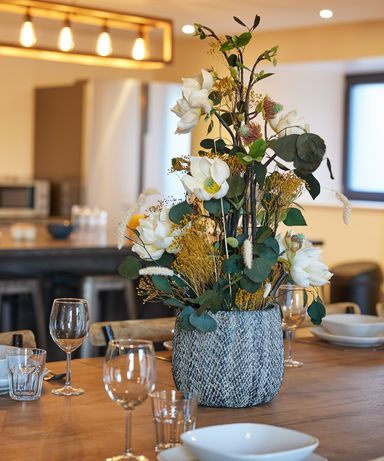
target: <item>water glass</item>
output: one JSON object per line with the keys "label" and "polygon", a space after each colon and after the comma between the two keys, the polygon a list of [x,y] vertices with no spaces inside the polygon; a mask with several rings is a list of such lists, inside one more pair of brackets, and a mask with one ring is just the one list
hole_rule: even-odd
{"label": "water glass", "polygon": [[41,395],[43,377],[46,358],[46,351],[41,349],[31,348],[20,348],[10,351],[8,354],[9,380],[9,393],[11,398],[15,400],[26,401],[30,401],[39,399]]}
{"label": "water glass", "polygon": [[180,435],[184,432],[195,429],[198,400],[198,396],[194,393],[188,392],[182,392],[174,390],[162,390],[160,391],[154,391],[151,395],[152,406],[156,437],[156,444],[155,448],[156,452],[181,445]]}

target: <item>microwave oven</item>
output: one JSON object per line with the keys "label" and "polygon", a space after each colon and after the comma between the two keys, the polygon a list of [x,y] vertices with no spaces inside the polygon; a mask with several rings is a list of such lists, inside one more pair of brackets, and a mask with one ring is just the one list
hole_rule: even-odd
{"label": "microwave oven", "polygon": [[16,219],[39,218],[44,218],[49,215],[50,207],[50,186],[49,181],[43,180],[20,180],[8,181],[0,180],[0,219]]}

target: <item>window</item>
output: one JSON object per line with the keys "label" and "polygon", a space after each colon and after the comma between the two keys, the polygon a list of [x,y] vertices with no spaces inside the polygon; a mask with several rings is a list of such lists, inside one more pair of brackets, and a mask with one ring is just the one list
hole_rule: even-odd
{"label": "window", "polygon": [[347,76],[347,82],[345,108],[344,166],[343,177],[344,193],[351,199],[361,200],[384,201],[384,123],[383,119],[384,97],[384,74],[372,74],[370,75],[361,75]]}

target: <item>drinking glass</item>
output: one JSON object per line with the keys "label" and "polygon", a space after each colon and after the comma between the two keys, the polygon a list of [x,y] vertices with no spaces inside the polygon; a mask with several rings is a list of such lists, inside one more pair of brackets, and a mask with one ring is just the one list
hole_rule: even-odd
{"label": "drinking glass", "polygon": [[133,455],[131,448],[131,415],[134,408],[144,402],[148,396],[154,389],[157,375],[156,370],[154,347],[152,342],[143,340],[114,340],[109,341],[104,363],[103,372],[103,378],[106,391],[111,400],[122,406],[125,411],[125,445],[124,454],[115,456],[106,460],[109,461],[121,461],[125,460],[148,461],[146,457],[141,455]]}
{"label": "drinking glass", "polygon": [[52,394],[68,396],[80,395],[84,393],[83,389],[71,387],[71,353],[81,345],[87,336],[89,329],[89,313],[87,300],[75,298],[58,298],[53,301],[49,326],[51,336],[56,344],[66,353],[67,361],[65,385],[61,388],[52,390]]}
{"label": "drinking glass", "polygon": [[292,348],[294,332],[300,324],[304,321],[309,303],[309,299],[313,296],[311,290],[295,285],[285,284],[287,285],[281,285],[277,291],[276,300],[280,306],[282,317],[282,325],[283,329],[286,333],[287,343],[286,355],[284,361],[284,367],[300,367],[304,364],[293,359],[292,354]]}

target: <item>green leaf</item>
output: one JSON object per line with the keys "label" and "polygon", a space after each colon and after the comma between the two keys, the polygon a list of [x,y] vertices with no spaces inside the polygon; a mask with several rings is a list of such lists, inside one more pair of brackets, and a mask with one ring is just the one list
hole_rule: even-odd
{"label": "green leaf", "polygon": [[267,258],[261,256],[253,259],[252,267],[251,269],[245,268],[244,273],[246,276],[254,282],[257,283],[263,282],[269,274],[273,265]]}
{"label": "green leaf", "polygon": [[278,241],[273,237],[269,237],[269,238],[265,240],[264,245],[273,250],[277,255],[280,253],[280,249]]}
{"label": "green leaf", "polygon": [[231,126],[233,123],[232,117],[231,113],[227,112],[225,112],[220,114],[221,117],[228,126]]}
{"label": "green leaf", "polygon": [[297,156],[294,161],[294,165],[297,170],[304,174],[309,174],[315,171],[320,165],[322,161],[325,154],[326,148],[324,141],[318,136],[314,134],[310,133],[304,133],[298,137],[296,145],[297,149]]}
{"label": "green leaf", "polygon": [[137,279],[139,276],[139,271],[142,267],[142,262],[137,258],[133,256],[127,256],[119,266],[118,269],[118,273],[122,276],[129,279]]}
{"label": "green leaf", "polygon": [[[222,211],[221,206],[221,200],[219,199],[212,199],[208,201],[203,201],[204,208],[211,214],[215,216],[221,216]],[[225,215],[229,212],[230,208],[230,203],[225,200],[223,200],[223,206]]]}
{"label": "green leaf", "polygon": [[228,274],[230,274],[240,272],[244,269],[244,264],[243,259],[241,255],[233,254],[235,255],[231,255],[228,259],[224,259],[223,263],[222,264],[222,269],[223,273]]}
{"label": "green leaf", "polygon": [[236,67],[237,63],[237,55],[235,54],[231,54],[231,55],[227,57],[227,61],[229,66],[234,67]]}
{"label": "green leaf", "polygon": [[267,167],[264,165],[258,162],[255,162],[252,167],[256,177],[256,181],[262,188],[264,185],[265,179],[267,172]]}
{"label": "green leaf", "polygon": [[249,151],[249,155],[253,158],[260,161],[263,157],[267,147],[267,143],[262,139],[258,139],[251,144]]}
{"label": "green leaf", "polygon": [[288,162],[293,162],[297,155],[297,141],[300,135],[296,134],[292,134],[290,135],[284,136],[275,140],[270,143],[270,147],[274,150],[277,156],[284,160]]}
{"label": "green leaf", "polygon": [[210,316],[207,312],[205,312],[200,315],[198,315],[195,311],[189,315],[189,323],[194,326],[197,330],[205,332],[211,332],[216,330],[217,326],[217,324],[214,318]]}
{"label": "green leaf", "polygon": [[237,238],[233,237],[228,237],[227,240],[227,244],[232,248],[238,248],[239,244],[239,242]]}
{"label": "green leaf", "polygon": [[189,215],[194,214],[194,210],[192,206],[185,201],[184,201],[172,207],[169,212],[169,218],[173,223],[178,224],[179,224],[186,215]]}
{"label": "green leaf", "polygon": [[185,307],[183,303],[177,299],[175,298],[169,298],[165,300],[162,302],[166,305],[173,307],[179,308],[183,308]]}
{"label": "green leaf", "polygon": [[169,281],[167,277],[159,275],[152,275],[152,281],[154,285],[158,290],[168,294],[172,294],[172,289]]}
{"label": "green leaf", "polygon": [[175,259],[175,255],[166,252],[165,251],[159,260],[157,260],[157,264],[164,267],[171,267],[171,266]]}
{"label": "green leaf", "polygon": [[209,138],[205,138],[207,139],[203,139],[200,143],[200,146],[204,148],[205,149],[213,149],[214,147],[214,140]]}
{"label": "green leaf", "polygon": [[299,170],[294,170],[294,173],[299,177],[305,181],[305,184],[306,188],[313,199],[314,199],[320,194],[321,188],[319,181],[311,174],[307,175],[302,174]]}
{"label": "green leaf", "polygon": [[187,306],[182,309],[182,310],[179,315],[179,317],[180,325],[183,330],[190,331],[195,330],[195,328],[189,321],[190,316],[195,312],[195,308],[194,310],[191,306]]}
{"label": "green leaf", "polygon": [[252,37],[252,34],[249,32],[244,32],[238,37],[236,43],[236,47],[239,48],[246,46],[250,41]]}
{"label": "green leaf", "polygon": [[239,24],[245,27],[247,27],[245,23],[237,17],[235,16],[233,16],[233,19]]}
{"label": "green leaf", "polygon": [[185,288],[189,286],[188,285],[186,282],[176,275],[173,275],[171,278],[171,279],[175,284],[181,288]]}
{"label": "green leaf", "polygon": [[232,39],[230,39],[223,43],[220,47],[220,51],[229,51],[236,47],[235,46]]}
{"label": "green leaf", "polygon": [[326,315],[326,311],[324,306],[320,298],[318,296],[312,303],[309,307],[307,311],[310,317],[313,324],[317,325],[321,324],[322,318]]}
{"label": "green leaf", "polygon": [[207,133],[208,134],[211,132],[214,126],[214,124],[212,120],[211,121],[208,126]]}
{"label": "green leaf", "polygon": [[328,159],[328,156],[326,160],[328,171],[329,169],[330,177],[333,181],[335,179],[333,175],[331,163],[329,158]]}
{"label": "green leaf", "polygon": [[307,225],[307,224],[301,212],[298,208],[289,208],[286,217],[283,221],[284,224],[288,226],[303,226]]}
{"label": "green leaf", "polygon": [[213,103],[213,105],[217,105],[220,104],[222,97],[221,98],[221,93],[217,91],[213,91],[209,94],[209,98]]}
{"label": "green leaf", "polygon": [[244,276],[243,276],[240,281],[240,287],[244,290],[250,293],[255,293],[260,289],[261,285],[261,283],[256,283],[249,279],[248,277]]}
{"label": "green leaf", "polygon": [[226,144],[224,140],[220,138],[221,139],[216,140],[214,145],[214,149],[215,151],[220,153],[224,153],[226,148]]}
{"label": "green leaf", "polygon": [[245,234],[241,234],[236,237],[236,238],[238,241],[240,246],[242,245],[247,238],[247,235]]}
{"label": "green leaf", "polygon": [[273,265],[276,263],[278,256],[279,252],[276,252],[275,249],[268,246],[264,243],[265,244],[259,244],[255,243],[253,247],[253,252],[256,256],[257,255],[266,259]]}
{"label": "green leaf", "polygon": [[261,19],[259,15],[256,15],[254,21],[252,29],[253,27],[253,29],[257,28],[257,27],[259,24]]}
{"label": "green leaf", "polygon": [[267,226],[260,226],[262,227],[258,227],[256,231],[256,242],[258,243],[262,243],[267,239],[273,235],[273,231]]}
{"label": "green leaf", "polygon": [[231,198],[233,198],[241,195],[244,191],[245,187],[245,183],[244,179],[240,176],[230,176],[227,180],[229,187],[226,197]]}
{"label": "green leaf", "polygon": [[213,311],[216,311],[220,309],[223,301],[222,296],[212,289],[208,289],[201,295],[195,298],[188,298],[187,300],[193,304],[197,304],[205,309],[209,309]]}

